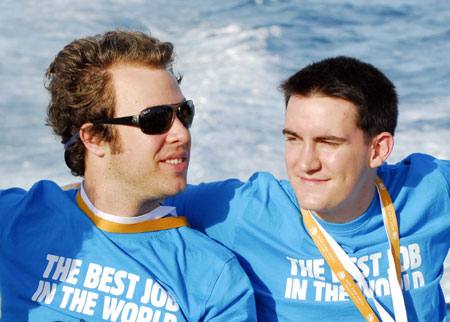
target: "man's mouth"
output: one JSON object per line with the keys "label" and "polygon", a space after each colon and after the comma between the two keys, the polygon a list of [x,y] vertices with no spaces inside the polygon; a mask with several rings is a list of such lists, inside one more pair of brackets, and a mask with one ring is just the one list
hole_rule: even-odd
{"label": "man's mouth", "polygon": [[325,179],[312,178],[300,177],[301,181],[305,183],[316,184],[327,182],[329,180]]}
{"label": "man's mouth", "polygon": [[180,158],[176,158],[178,159],[168,159],[163,162],[170,164],[174,164],[176,165],[181,163],[186,159]]}

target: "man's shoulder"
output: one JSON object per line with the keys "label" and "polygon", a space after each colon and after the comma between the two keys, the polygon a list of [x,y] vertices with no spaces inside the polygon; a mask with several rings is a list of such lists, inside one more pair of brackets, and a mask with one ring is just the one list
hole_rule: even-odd
{"label": "man's shoulder", "polygon": [[34,183],[30,189],[26,190],[22,188],[17,187],[13,187],[5,189],[0,189],[0,202],[9,201],[17,199],[25,199],[35,197],[45,198],[61,194],[73,194],[73,191],[63,191],[59,185],[52,181],[48,180],[41,180]]}
{"label": "man's shoulder", "polygon": [[379,169],[378,173],[389,187],[391,185],[395,186],[400,185],[402,186],[415,187],[423,186],[424,185],[438,187],[440,183],[444,185],[448,188],[450,185],[450,161],[436,158],[430,155],[418,153],[414,153],[397,163],[389,165],[384,163]]}
{"label": "man's shoulder", "polygon": [[225,199],[227,198],[232,199],[244,195],[249,195],[263,193],[275,189],[280,189],[289,190],[290,185],[288,180],[283,179],[279,179],[269,172],[256,172],[251,175],[247,181],[243,181],[239,179],[235,178],[219,181],[202,183],[194,185],[189,184],[185,192],[171,198],[179,199],[191,194],[201,195],[202,194],[209,195],[215,197],[211,200],[218,199]]}
{"label": "man's shoulder", "polygon": [[3,190],[0,190],[0,215],[3,217],[11,217],[15,214],[33,214],[36,210],[36,208],[43,207],[59,207],[63,204],[65,200],[72,200],[76,191],[64,191],[54,182],[46,180],[36,182],[29,190],[27,190],[20,188],[11,188]]}
{"label": "man's shoulder", "polygon": [[417,153],[413,153],[397,163],[393,164],[385,164],[381,167],[381,171],[408,171],[419,174],[423,174],[423,175],[431,173],[435,171],[443,172],[447,175],[450,168],[450,160],[443,160],[427,154]]}
{"label": "man's shoulder", "polygon": [[62,190],[58,184],[53,181],[49,180],[40,180],[36,182],[28,189],[29,190],[23,188],[17,187],[13,187],[2,189],[0,189],[1,194],[2,193],[9,192],[13,191],[13,192],[17,191],[21,191],[26,193],[33,192],[37,190]]}
{"label": "man's shoulder", "polygon": [[23,222],[30,226],[36,227],[40,225],[50,225],[63,217],[62,213],[66,211],[70,211],[71,207],[68,207],[69,203],[73,203],[69,191],[64,192],[56,183],[49,181],[38,181],[28,191],[20,188],[11,188],[0,191],[0,239],[3,239],[8,233],[23,229]]}

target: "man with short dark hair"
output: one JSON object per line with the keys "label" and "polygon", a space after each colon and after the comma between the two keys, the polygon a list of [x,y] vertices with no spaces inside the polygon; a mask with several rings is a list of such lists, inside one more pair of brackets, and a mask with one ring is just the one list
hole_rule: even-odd
{"label": "man with short dark hair", "polygon": [[187,216],[191,225],[233,250],[251,279],[255,292],[259,321],[386,321],[446,321],[445,300],[439,283],[443,273],[443,263],[450,246],[450,162],[436,159],[428,155],[414,154],[393,166],[386,163],[394,144],[393,137],[397,120],[397,95],[393,85],[384,74],[371,65],[350,57],[335,57],[314,63],[297,72],[280,85],[286,100],[286,116],[283,132],[286,139],[285,160],[289,181],[276,179],[270,173],[256,173],[246,183],[234,179],[188,187],[184,193],[166,200],[166,205],[176,205],[179,212]]}
{"label": "man with short dark hair", "polygon": [[248,278],[232,253],[203,235],[187,227],[186,217],[178,217],[174,207],[160,206],[165,198],[180,193],[185,189],[191,142],[189,129],[194,118],[194,104],[184,97],[179,87],[179,80],[172,72],[173,45],[140,32],[115,31],[70,42],[54,59],[47,71],[48,84],[51,100],[48,109],[48,123],[66,146],[65,159],[73,173],[85,177],[80,189],[63,191],[52,181],[39,181],[28,192],[17,188],[0,190],[0,284],[2,321],[231,321],[256,321],[254,295]]}

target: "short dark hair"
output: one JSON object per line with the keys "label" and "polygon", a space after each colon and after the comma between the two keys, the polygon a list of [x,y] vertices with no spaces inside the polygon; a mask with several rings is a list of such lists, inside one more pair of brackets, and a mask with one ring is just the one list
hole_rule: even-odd
{"label": "short dark hair", "polygon": [[337,57],[329,58],[311,64],[297,72],[280,84],[279,88],[284,94],[286,107],[291,96],[299,95],[308,97],[316,96],[337,97],[351,102],[357,107],[357,126],[362,129],[368,141],[379,133],[386,131],[394,135],[398,116],[398,100],[395,86],[380,70],[369,64],[354,58],[342,56]]}
{"label": "short dark hair", "polygon": [[[137,64],[154,68],[163,68],[171,72],[174,58],[174,48],[171,42],[162,42],[142,32],[132,31],[115,30],[98,35],[75,40],[67,45],[58,53],[46,72],[47,81],[46,88],[52,94],[47,110],[47,125],[51,126],[55,134],[60,136],[63,144],[67,143],[71,137],[79,131],[82,125],[93,120],[113,117],[115,113],[115,92],[110,71],[111,67],[116,64],[125,63]],[[73,144],[66,148],[65,160],[73,175],[83,176],[85,171],[85,148],[81,140],[75,140]],[[94,125],[91,129],[107,142],[114,142],[116,138],[115,132],[107,125]],[[180,76],[177,81],[182,81]]]}

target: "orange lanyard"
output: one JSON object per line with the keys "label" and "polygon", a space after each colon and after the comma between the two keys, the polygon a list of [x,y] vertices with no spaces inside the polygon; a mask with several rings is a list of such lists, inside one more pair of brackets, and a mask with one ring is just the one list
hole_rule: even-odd
{"label": "orange lanyard", "polygon": [[138,233],[156,231],[165,230],[185,226],[189,226],[186,217],[178,216],[180,217],[167,217],[149,220],[143,222],[127,224],[123,224],[107,220],[97,216],[89,207],[84,199],[80,189],[77,194],[76,201],[80,209],[89,217],[96,227],[102,230],[115,233]]}
{"label": "orange lanyard", "polygon": [[[330,245],[321,229],[323,229],[312,216],[311,212],[301,208],[302,217],[310,235],[324,258],[358,309],[367,321],[374,322],[379,320],[359,288],[354,281],[351,275],[347,271],[339,258]],[[379,177],[377,177],[377,186],[382,207],[384,223],[394,259],[398,282],[401,286],[401,274],[400,251],[399,237],[397,220],[392,201],[386,188]]]}
{"label": "orange lanyard", "polygon": [[401,269],[400,250],[399,233],[397,219],[394,207],[392,201],[388,192],[384,184],[381,179],[377,175],[377,180],[376,182],[380,198],[383,214],[387,218],[385,218],[385,225],[390,243],[392,253],[394,258],[395,268],[397,275],[398,282],[401,286],[402,281],[401,278]]}

